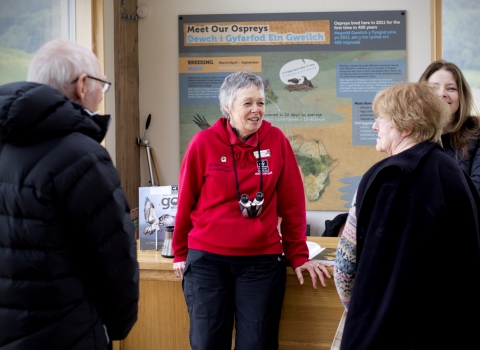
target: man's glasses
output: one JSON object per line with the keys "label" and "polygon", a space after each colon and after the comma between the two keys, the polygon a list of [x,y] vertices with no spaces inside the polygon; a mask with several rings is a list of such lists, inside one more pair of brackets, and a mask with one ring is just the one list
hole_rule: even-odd
{"label": "man's glasses", "polygon": [[[86,76],[89,78],[98,81],[102,83],[102,93],[104,94],[108,92],[111,85],[111,82],[109,82],[105,80],[100,79],[89,75]],[[71,84],[75,84],[78,81],[79,77],[78,77],[72,81]]]}

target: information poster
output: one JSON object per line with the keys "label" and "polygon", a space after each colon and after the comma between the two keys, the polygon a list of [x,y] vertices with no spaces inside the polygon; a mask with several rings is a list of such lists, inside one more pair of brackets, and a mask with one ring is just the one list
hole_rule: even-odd
{"label": "information poster", "polygon": [[218,91],[225,77],[235,71],[250,71],[262,77],[265,86],[266,108],[264,118],[282,130],[289,139],[296,155],[303,178],[307,200],[307,210],[347,210],[361,176],[375,163],[386,155],[375,150],[376,132],[371,129],[375,118],[370,107],[376,92],[406,79],[406,10],[391,11],[213,15],[179,15],[180,141],[181,159],[189,141],[195,133],[208,127],[220,117]]}

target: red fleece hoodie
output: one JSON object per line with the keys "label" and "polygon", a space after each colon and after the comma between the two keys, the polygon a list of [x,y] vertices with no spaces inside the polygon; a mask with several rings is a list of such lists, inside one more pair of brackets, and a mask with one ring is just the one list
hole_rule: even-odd
{"label": "red fleece hoodie", "polygon": [[[239,256],[285,253],[286,259],[294,269],[308,261],[309,252],[306,243],[306,208],[303,184],[297,162],[290,143],[281,130],[264,120],[259,130],[245,142],[240,141],[225,118],[221,118],[212,126],[195,134],[188,146],[180,169],[178,205],[173,238],[174,262],[186,261],[189,248],[222,255]],[[252,200],[260,188],[260,173],[255,156],[258,151],[258,141],[262,152],[263,189],[264,201],[261,214],[255,218],[244,219],[239,208],[231,146],[233,146],[240,193],[245,194]],[[277,229],[278,217],[282,217],[281,226],[281,237]]]}

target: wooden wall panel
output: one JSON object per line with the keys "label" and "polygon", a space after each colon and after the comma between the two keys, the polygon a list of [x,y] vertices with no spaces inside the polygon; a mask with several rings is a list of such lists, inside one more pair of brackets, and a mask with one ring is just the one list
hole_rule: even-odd
{"label": "wooden wall panel", "polygon": [[126,18],[125,14],[136,14],[137,0],[114,0],[114,45],[115,79],[116,143],[116,167],[120,174],[122,185],[132,209],[138,208],[138,189],[140,185],[140,147],[136,143],[136,139],[140,137],[139,122],[139,75],[138,52],[138,21]]}

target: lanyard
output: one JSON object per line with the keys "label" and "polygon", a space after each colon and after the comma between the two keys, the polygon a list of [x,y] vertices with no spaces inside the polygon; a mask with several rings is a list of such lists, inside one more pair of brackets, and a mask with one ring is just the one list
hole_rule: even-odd
{"label": "lanyard", "polygon": [[[231,148],[233,162],[235,178],[236,182],[236,186],[238,198],[239,202],[241,197],[239,186],[239,184],[238,177],[236,169],[236,163],[234,153],[234,148],[232,144],[230,144]],[[260,142],[258,142],[257,145],[259,158],[260,168],[260,192],[263,192],[263,166],[261,157],[260,146]]]}

